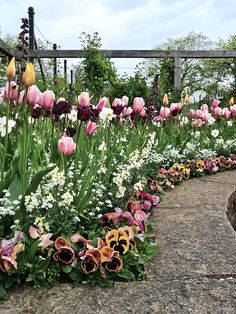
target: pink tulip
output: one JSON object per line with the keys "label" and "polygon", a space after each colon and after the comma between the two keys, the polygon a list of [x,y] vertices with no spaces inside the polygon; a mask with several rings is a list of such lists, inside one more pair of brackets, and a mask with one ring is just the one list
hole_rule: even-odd
{"label": "pink tulip", "polygon": [[81,92],[81,93],[78,97],[78,99],[79,105],[88,106],[90,105],[90,100],[89,93],[87,92]]}
{"label": "pink tulip", "polygon": [[169,117],[170,115],[170,109],[167,107],[162,106],[160,109],[160,117],[163,119],[165,119]]}
{"label": "pink tulip", "polygon": [[220,117],[222,114],[222,109],[219,107],[215,107],[217,108],[214,108],[213,112],[216,117]]}
{"label": "pink tulip", "polygon": [[25,92],[26,91],[22,90],[19,95],[18,102],[18,104],[22,104],[23,102]]}
{"label": "pink tulip", "polygon": [[98,125],[94,122],[89,121],[87,124],[85,131],[86,134],[89,135],[93,135],[98,127]]}
{"label": "pink tulip", "polygon": [[58,142],[58,150],[61,154],[69,156],[73,153],[76,148],[76,144],[75,143],[71,137],[67,137],[63,136]]}
{"label": "pink tulip", "polygon": [[146,115],[146,110],[144,108],[139,114],[141,117],[145,117]]}
{"label": "pink tulip", "polygon": [[203,112],[202,120],[206,122],[210,122],[209,121],[212,117],[212,116],[209,112],[205,111],[206,112]]}
{"label": "pink tulip", "polygon": [[112,103],[112,107],[121,106],[123,106],[123,102],[122,102],[121,98],[115,98]]}
{"label": "pink tulip", "polygon": [[190,116],[188,117],[195,118],[196,118],[196,113],[194,109],[190,109],[188,115]]}
{"label": "pink tulip", "polygon": [[4,88],[3,98],[5,101],[9,99],[9,97],[11,101],[13,101],[17,100],[18,96],[19,86],[15,83],[17,82],[11,81],[10,84],[10,98],[8,94],[9,90],[9,83],[6,83],[5,87]]}
{"label": "pink tulip", "polygon": [[220,102],[219,100],[215,99],[211,102],[213,103],[211,105],[212,109],[213,109],[219,106]]}
{"label": "pink tulip", "polygon": [[179,109],[179,103],[171,103],[170,107],[170,111],[172,112],[176,110],[180,111],[179,110],[178,107]]}
{"label": "pink tulip", "polygon": [[154,120],[155,122],[159,123],[162,119],[160,115],[156,116],[155,115]]}
{"label": "pink tulip", "polygon": [[231,111],[227,108],[226,107],[222,109],[222,114],[226,120],[229,120],[231,117]]}
{"label": "pink tulip", "polygon": [[128,104],[129,98],[127,96],[123,96],[122,99],[123,104],[126,106],[128,106]]}
{"label": "pink tulip", "polygon": [[28,88],[27,97],[27,101],[26,101],[29,106],[33,106],[40,103],[40,102],[42,95],[41,91],[39,89],[36,85],[32,85]]}
{"label": "pink tulip", "polygon": [[197,110],[196,113],[196,117],[197,119],[201,119],[203,115],[203,112],[201,110]]}
{"label": "pink tulip", "polygon": [[46,90],[42,95],[41,100],[41,107],[48,110],[52,109],[54,105],[55,96],[54,92],[50,90]]}
{"label": "pink tulip", "polygon": [[144,108],[145,103],[144,102],[143,98],[139,97],[135,97],[133,101],[133,112],[136,113],[140,113]]}
{"label": "pink tulip", "polygon": [[126,108],[126,106],[123,111],[123,114],[126,116],[130,116],[133,111],[134,110],[130,107]]}
{"label": "pink tulip", "polygon": [[232,116],[232,117],[236,117],[236,104],[231,106],[230,105],[230,109]]}
{"label": "pink tulip", "polygon": [[204,104],[200,107],[201,111],[208,111],[208,105],[206,104]]}
{"label": "pink tulip", "polygon": [[105,105],[107,98],[106,97],[102,97],[104,98],[100,99],[98,104],[97,105],[96,109],[97,109],[100,113]]}

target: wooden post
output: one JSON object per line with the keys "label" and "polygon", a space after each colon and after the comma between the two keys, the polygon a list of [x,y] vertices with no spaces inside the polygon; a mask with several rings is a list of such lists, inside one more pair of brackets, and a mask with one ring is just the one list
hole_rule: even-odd
{"label": "wooden post", "polygon": [[67,61],[68,60],[64,59],[64,78],[67,83]]}
{"label": "wooden post", "polygon": [[[54,81],[54,85],[56,85],[57,81],[56,83],[57,75],[57,58],[53,58],[53,69]],[[53,46],[53,50],[56,50],[57,48],[57,44],[54,43]]]}
{"label": "wooden post", "polygon": [[73,70],[71,70],[70,73],[71,85],[73,85]]}
{"label": "wooden post", "polygon": [[[35,44],[35,42],[34,37],[35,39],[34,32],[34,9],[33,7],[29,7],[28,10],[29,29],[29,50],[34,50]],[[30,57],[30,62],[33,63],[34,63],[34,57]]]}
{"label": "wooden post", "polygon": [[181,58],[179,57],[174,57],[174,88],[178,90],[180,90],[182,86],[181,85]]}
{"label": "wooden post", "polygon": [[[45,76],[43,70],[43,66],[40,58],[38,58],[38,62],[40,67],[40,70],[43,82],[45,87],[46,87],[46,81]],[[36,51],[38,48],[36,39],[34,36],[34,41]]]}

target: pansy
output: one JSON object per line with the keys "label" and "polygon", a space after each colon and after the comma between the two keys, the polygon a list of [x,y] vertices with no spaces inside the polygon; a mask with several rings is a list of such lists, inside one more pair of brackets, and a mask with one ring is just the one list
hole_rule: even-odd
{"label": "pansy", "polygon": [[117,230],[112,230],[107,233],[105,237],[105,239],[107,246],[108,246],[119,252],[120,254],[124,254],[128,252],[130,244],[129,237],[125,231],[120,228]]}
{"label": "pansy", "polygon": [[101,265],[107,270],[110,272],[118,272],[123,267],[123,263],[121,259],[119,257],[119,252],[108,246],[104,246],[100,251],[101,261]]}
{"label": "pansy", "polygon": [[75,257],[75,253],[71,245],[68,241],[61,237],[58,237],[55,241],[55,247],[57,250],[57,251],[53,256],[54,260],[62,262],[64,264],[70,264],[74,261]]}
{"label": "pansy", "polygon": [[91,273],[96,272],[100,265],[100,250],[96,248],[92,248],[92,249],[87,250],[84,255],[80,257],[82,260],[81,267],[83,271],[87,274]]}

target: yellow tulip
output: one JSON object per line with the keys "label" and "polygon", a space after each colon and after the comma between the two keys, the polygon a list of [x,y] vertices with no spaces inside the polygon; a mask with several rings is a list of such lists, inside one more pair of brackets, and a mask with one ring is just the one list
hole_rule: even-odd
{"label": "yellow tulip", "polygon": [[6,73],[6,77],[10,80],[11,80],[15,77],[16,73],[15,58],[16,57],[13,57],[10,62],[8,66],[7,65]]}
{"label": "yellow tulip", "polygon": [[186,93],[184,100],[185,103],[189,104],[190,103],[190,99],[188,93]]}
{"label": "yellow tulip", "polygon": [[26,68],[22,76],[22,80],[23,86],[24,84],[27,88],[28,87],[35,84],[35,74],[34,65],[32,63],[28,63],[26,66]]}
{"label": "yellow tulip", "polygon": [[167,105],[169,103],[168,96],[167,94],[164,94],[163,101],[163,105]]}
{"label": "yellow tulip", "polygon": [[231,97],[229,101],[229,105],[234,105],[235,101],[234,102],[234,97]]}

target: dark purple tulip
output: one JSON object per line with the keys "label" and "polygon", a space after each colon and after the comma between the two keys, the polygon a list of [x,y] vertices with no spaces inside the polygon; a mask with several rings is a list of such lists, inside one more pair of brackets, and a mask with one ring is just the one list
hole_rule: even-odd
{"label": "dark purple tulip", "polygon": [[69,102],[67,101],[60,101],[54,105],[52,112],[54,115],[58,115],[59,116],[63,114],[67,114],[71,112],[71,106]]}
{"label": "dark purple tulip", "polygon": [[77,116],[78,120],[84,121],[88,121],[90,118],[92,114],[92,110],[91,106],[83,105],[79,105],[77,108],[78,111]]}

